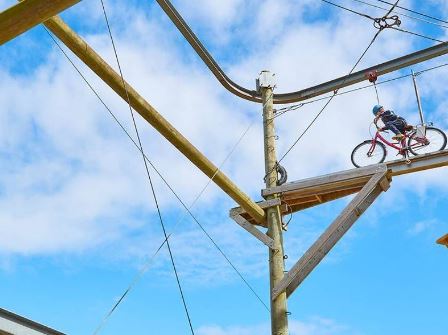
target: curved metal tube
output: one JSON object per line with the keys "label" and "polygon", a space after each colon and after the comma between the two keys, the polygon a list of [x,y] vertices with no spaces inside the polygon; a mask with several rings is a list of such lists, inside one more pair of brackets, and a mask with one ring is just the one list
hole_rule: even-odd
{"label": "curved metal tube", "polygon": [[258,93],[254,90],[247,89],[233,82],[224,72],[209,53],[171,3],[167,0],[157,0],[158,3],[165,12],[197,53],[222,85],[232,93],[242,98],[247,100],[261,103],[261,93]]}
{"label": "curved metal tube", "polygon": [[[343,88],[366,80],[366,74],[372,71],[376,71],[380,75],[392,72],[408,66],[428,60],[448,53],[448,44],[445,42],[381,64],[335,79],[331,81],[302,90],[288,93],[274,94],[273,100],[275,104],[282,104],[298,102]],[[254,90],[250,90],[237,84],[228,77],[205,48],[174,7],[169,0],[156,0],[160,6],[170,18],[175,25],[218,80],[228,91],[244,99],[255,102],[262,103],[261,94]]]}

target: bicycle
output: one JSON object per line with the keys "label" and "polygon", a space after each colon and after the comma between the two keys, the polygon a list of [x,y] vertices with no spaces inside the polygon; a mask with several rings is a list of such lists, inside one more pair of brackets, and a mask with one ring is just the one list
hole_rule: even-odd
{"label": "bicycle", "polygon": [[377,131],[375,135],[372,139],[363,141],[354,148],[351,155],[351,160],[354,166],[359,167],[357,168],[375,164],[383,163],[387,154],[386,145],[397,150],[397,155],[401,155],[409,162],[410,153],[415,156],[422,154],[427,154],[445,149],[447,142],[447,137],[443,131],[433,126],[434,124],[430,123],[426,125],[420,125],[416,127],[410,126],[403,132],[404,138],[400,141],[393,143],[385,139],[380,133],[388,131],[377,127]]}

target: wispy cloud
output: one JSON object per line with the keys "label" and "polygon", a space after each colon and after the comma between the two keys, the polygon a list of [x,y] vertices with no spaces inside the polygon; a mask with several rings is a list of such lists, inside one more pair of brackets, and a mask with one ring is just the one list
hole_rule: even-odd
{"label": "wispy cloud", "polygon": [[438,220],[434,219],[429,219],[431,220],[420,221],[414,224],[407,232],[409,235],[414,236],[420,235],[429,231],[431,231],[438,222]]}

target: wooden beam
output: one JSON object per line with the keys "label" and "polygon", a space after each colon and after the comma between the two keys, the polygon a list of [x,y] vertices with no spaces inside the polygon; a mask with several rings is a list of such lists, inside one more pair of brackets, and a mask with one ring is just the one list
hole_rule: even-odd
{"label": "wooden beam", "polygon": [[44,23],[47,28],[54,34],[76,55],[89,67],[127,103],[129,98],[131,106],[149,123],[197,167],[243,208],[257,222],[262,224],[265,220],[265,214],[262,208],[259,206],[244,193],[223,173],[204,155],[195,147],[176,129],[161,115],[133,88],[127,82],[125,89],[120,75],[111,68],[89,45],[63,22],[59,17],[53,17]]}
{"label": "wooden beam", "polygon": [[417,172],[441,167],[448,166],[448,150],[422,155],[416,156],[410,159],[411,163],[409,164],[403,159],[390,162],[387,163],[388,168],[391,172],[391,176],[397,176],[405,174],[413,173]]}
{"label": "wooden beam", "polygon": [[437,240],[437,243],[445,246],[448,247],[448,234],[445,235]]}
{"label": "wooden beam", "polygon": [[25,0],[5,10],[0,13],[0,46],[5,43],[46,20],[81,1],[79,0]]}
{"label": "wooden beam", "polygon": [[272,238],[263,233],[250,223],[244,218],[240,215],[236,214],[237,215],[231,215],[230,217],[243,228],[267,246],[272,249],[274,249],[274,242]]}
{"label": "wooden beam", "polygon": [[[261,227],[267,228],[267,226],[266,222],[258,223],[249,215],[248,214],[244,208],[240,207],[235,207],[237,208],[232,208],[229,212],[230,217],[237,215],[240,215],[250,223],[256,225],[263,226]],[[259,202],[255,203],[261,208],[264,210],[271,207],[279,206],[281,205],[281,201],[279,198],[275,198],[277,199],[273,199]]]}
{"label": "wooden beam", "polygon": [[287,296],[291,295],[294,291],[321,261],[326,255],[351,227],[354,223],[375,200],[383,190],[379,183],[383,180],[387,178],[387,169],[385,165],[379,165],[376,172],[362,189],[342,212],[319,238],[291,269],[277,286],[273,288],[272,299],[274,299],[282,292],[286,290]]}

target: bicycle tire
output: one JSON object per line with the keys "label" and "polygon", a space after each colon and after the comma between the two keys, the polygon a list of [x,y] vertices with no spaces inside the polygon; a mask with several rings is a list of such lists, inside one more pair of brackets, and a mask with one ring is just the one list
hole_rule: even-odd
{"label": "bicycle tire", "polygon": [[372,140],[366,140],[356,146],[353,150],[351,154],[351,160],[353,165],[358,168],[370,165],[383,163],[386,157],[387,153],[386,148],[384,144],[380,142],[376,142],[375,149],[373,155],[369,157],[367,154],[370,148],[371,148]]}
{"label": "bicycle tire", "polygon": [[437,128],[433,127],[426,127],[426,136],[431,141],[427,145],[423,144],[420,146],[416,146],[417,142],[422,142],[417,140],[416,139],[417,132],[412,133],[409,138],[407,144],[410,152],[415,156],[436,152],[445,149],[447,142],[447,138],[445,133],[441,130]]}

